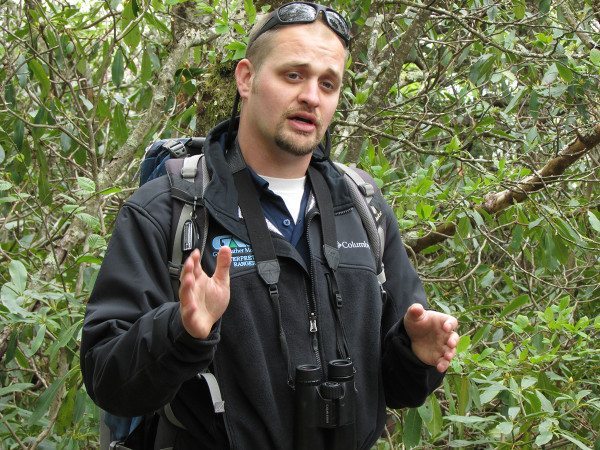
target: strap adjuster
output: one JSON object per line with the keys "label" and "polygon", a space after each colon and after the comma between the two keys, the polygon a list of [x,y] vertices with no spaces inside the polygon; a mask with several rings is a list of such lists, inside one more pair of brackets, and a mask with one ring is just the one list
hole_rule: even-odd
{"label": "strap adjuster", "polygon": [[162,146],[168,149],[171,156],[175,158],[179,158],[186,155],[187,152],[185,146],[189,140],[189,139],[184,142],[179,141],[174,139],[172,139],[165,142]]}

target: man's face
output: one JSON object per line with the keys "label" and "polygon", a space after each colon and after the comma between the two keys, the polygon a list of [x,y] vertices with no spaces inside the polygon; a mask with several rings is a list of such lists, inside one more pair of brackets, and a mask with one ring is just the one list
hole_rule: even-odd
{"label": "man's face", "polygon": [[245,101],[242,120],[250,120],[254,142],[265,150],[282,151],[299,156],[309,155],[322,139],[336,109],[340,93],[345,62],[345,49],[340,39],[320,19],[312,24],[284,26],[276,31],[272,48],[260,67],[250,78],[250,90],[241,94]]}

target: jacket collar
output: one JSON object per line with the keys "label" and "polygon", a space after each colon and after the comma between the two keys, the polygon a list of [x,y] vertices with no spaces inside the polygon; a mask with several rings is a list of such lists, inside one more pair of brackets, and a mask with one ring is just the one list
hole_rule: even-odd
{"label": "jacket collar", "polygon": [[[236,140],[228,151],[225,150],[226,137],[229,126],[229,119],[219,124],[209,132],[205,142],[204,149],[207,165],[211,179],[205,191],[205,201],[218,211],[232,219],[238,221],[238,198],[232,174],[245,168],[246,165]],[[324,146],[320,144],[315,150],[310,164],[323,174],[331,192],[334,208],[336,212],[352,207],[352,201],[343,177],[328,157],[328,143]],[[237,130],[237,123],[235,123],[232,129]]]}

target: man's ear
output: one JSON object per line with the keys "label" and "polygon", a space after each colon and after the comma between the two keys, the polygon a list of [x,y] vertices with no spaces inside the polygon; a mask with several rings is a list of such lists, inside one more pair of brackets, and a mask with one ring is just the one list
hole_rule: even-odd
{"label": "man's ear", "polygon": [[252,88],[252,84],[254,80],[255,71],[253,66],[251,62],[247,59],[243,59],[238,62],[235,71],[235,75],[237,88],[241,98],[246,99],[249,95]]}

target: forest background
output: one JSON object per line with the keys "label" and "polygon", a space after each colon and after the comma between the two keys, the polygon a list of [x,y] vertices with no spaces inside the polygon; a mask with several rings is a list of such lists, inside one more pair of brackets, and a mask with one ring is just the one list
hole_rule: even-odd
{"label": "forest background", "polygon": [[[462,336],[456,358],[442,386],[421,408],[391,411],[389,425],[377,448],[563,448],[600,449],[599,350],[600,206],[600,0],[376,0],[338,1],[328,4],[347,13],[355,37],[338,112],[333,125],[335,158],[371,171],[393,206],[410,256],[424,282],[432,307],[458,316]],[[136,187],[139,162],[148,143],[162,137],[201,135],[229,114],[234,94],[233,67],[246,51],[246,31],[260,12],[279,5],[260,1],[107,0],[86,2],[71,0],[0,0],[0,449],[97,449],[98,413],[82,386],[78,351],[85,304],[97,274],[118,209]]]}

